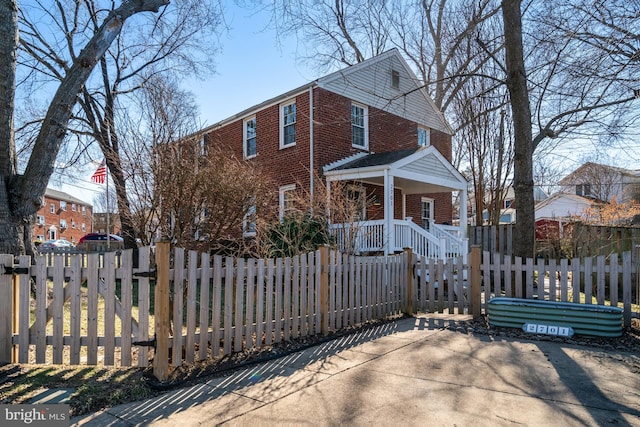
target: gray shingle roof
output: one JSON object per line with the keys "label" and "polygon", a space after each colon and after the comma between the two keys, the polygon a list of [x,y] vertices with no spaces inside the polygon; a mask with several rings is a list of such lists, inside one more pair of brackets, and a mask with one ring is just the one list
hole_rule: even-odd
{"label": "gray shingle roof", "polygon": [[414,154],[420,147],[387,152],[379,153],[371,153],[347,163],[346,163],[335,168],[334,170],[344,170],[391,164],[399,160]]}

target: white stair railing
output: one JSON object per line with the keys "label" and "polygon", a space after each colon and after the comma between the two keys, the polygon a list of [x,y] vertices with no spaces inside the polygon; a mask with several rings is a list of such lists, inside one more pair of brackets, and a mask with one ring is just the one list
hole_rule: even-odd
{"label": "white stair railing", "polygon": [[[430,258],[445,259],[463,256],[466,260],[468,249],[468,240],[460,238],[439,225],[432,224],[429,231],[422,228],[410,220],[394,220],[393,224],[395,237],[391,247],[391,252],[401,251],[405,248],[409,247],[418,255]],[[331,224],[331,230],[339,250],[352,253],[375,252],[383,252],[388,241],[388,233],[384,230],[384,220],[363,221],[346,224]]]}

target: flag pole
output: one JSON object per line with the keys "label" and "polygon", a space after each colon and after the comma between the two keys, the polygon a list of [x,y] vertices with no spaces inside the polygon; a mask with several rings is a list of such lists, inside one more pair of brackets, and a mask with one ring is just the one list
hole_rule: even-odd
{"label": "flag pole", "polygon": [[107,243],[107,251],[111,250],[110,249],[110,230],[109,223],[110,217],[109,219],[110,214],[109,191],[109,169],[106,163],[106,158],[105,161],[105,168],[106,176],[105,174],[106,186],[106,202],[107,206],[106,219]]}

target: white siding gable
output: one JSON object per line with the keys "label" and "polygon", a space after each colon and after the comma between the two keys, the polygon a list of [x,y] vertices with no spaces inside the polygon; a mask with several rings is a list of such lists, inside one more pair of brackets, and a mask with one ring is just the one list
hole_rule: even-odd
{"label": "white siding gable", "polygon": [[535,209],[535,219],[556,219],[574,217],[578,217],[582,215],[584,211],[592,205],[592,202],[588,199],[572,194],[558,193],[538,204]]}
{"label": "white siding gable", "polygon": [[[423,126],[449,134],[453,133],[451,128],[428,95],[421,82],[411,70],[406,62],[395,48],[389,51],[371,59],[331,74],[318,80],[318,86],[322,88],[375,108],[380,109],[415,122]],[[392,70],[399,73],[399,88],[392,87]]]}

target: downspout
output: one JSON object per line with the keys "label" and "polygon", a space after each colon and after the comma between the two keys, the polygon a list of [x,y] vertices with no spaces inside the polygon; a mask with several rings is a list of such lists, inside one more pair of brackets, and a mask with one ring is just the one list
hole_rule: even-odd
{"label": "downspout", "polygon": [[314,204],[313,202],[314,198],[314,173],[315,175],[314,166],[314,120],[313,113],[314,109],[313,104],[313,85],[311,85],[309,89],[309,103],[310,107],[309,116],[309,129],[310,135],[309,137],[310,149],[310,204],[312,211]]}

